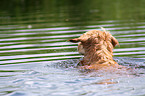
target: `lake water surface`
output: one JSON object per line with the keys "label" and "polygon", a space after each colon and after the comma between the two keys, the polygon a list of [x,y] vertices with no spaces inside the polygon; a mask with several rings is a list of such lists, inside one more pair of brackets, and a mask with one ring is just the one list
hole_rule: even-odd
{"label": "lake water surface", "polygon": [[[3,96],[144,96],[145,94],[145,25],[145,0],[75,0],[10,0],[12,1],[1,0],[0,3],[0,95]],[[118,73],[98,72],[91,72],[89,73],[83,72],[76,68],[77,64],[82,57],[77,51],[77,43],[71,43],[66,40],[78,37],[86,31],[95,29],[100,30],[100,27],[103,27],[110,32],[113,36],[117,38],[121,46],[117,46],[114,50],[114,58],[119,64],[123,65],[132,69],[132,70],[127,72],[122,71]],[[100,82],[108,79],[112,82],[117,82],[114,84],[100,84]]]}

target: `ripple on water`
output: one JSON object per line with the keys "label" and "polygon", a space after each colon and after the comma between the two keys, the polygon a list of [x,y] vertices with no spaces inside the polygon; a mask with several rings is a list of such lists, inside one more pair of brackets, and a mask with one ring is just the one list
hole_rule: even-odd
{"label": "ripple on water", "polygon": [[[20,75],[16,74],[12,76],[8,76],[7,78],[12,78],[10,79],[5,79],[3,80],[7,80],[7,85],[11,85],[13,88],[12,92],[7,96],[14,96],[18,94],[21,94],[29,96],[36,95],[51,95],[51,96],[55,95],[59,95],[59,94],[72,96],[77,95],[109,95],[107,96],[114,94],[121,94],[125,95],[127,94],[131,96],[131,94],[139,94],[137,90],[139,90],[140,94],[143,94],[144,90],[144,83],[143,83],[145,78],[144,75],[145,75],[145,71],[144,67],[140,67],[135,65],[145,66],[144,61],[144,59],[123,58],[115,58],[116,61],[120,64],[128,67],[129,66],[133,68],[133,72],[131,72],[128,74],[122,74],[124,73],[123,71],[121,76],[121,74],[100,72],[90,72],[92,73],[81,72],[76,68],[75,67],[79,61],[78,59],[73,59],[62,61],[58,61],[47,63],[49,62],[42,63],[38,63],[32,64],[28,63],[27,66],[23,66],[18,64],[14,66],[15,65],[6,65],[1,68],[2,69],[8,70],[17,69],[26,70],[24,71],[20,71],[19,74]],[[106,80],[106,79],[112,82],[117,82],[114,84],[100,84],[100,82]],[[6,90],[6,86],[3,85],[3,89],[2,91]],[[12,89],[10,89],[6,91],[10,91]],[[19,88],[20,89],[15,89],[15,88]],[[2,86],[2,81],[1,84]]]}
{"label": "ripple on water", "polygon": [[[16,17],[11,17],[10,23],[9,21],[7,25],[0,26],[0,58],[1,62],[0,69],[0,95],[15,96],[79,96],[83,95],[88,96],[118,96],[122,95],[125,96],[140,95],[145,96],[145,89],[144,85],[145,77],[145,51],[144,42],[145,30],[144,21],[140,22],[134,21],[132,20],[122,21],[117,20],[99,21],[95,19],[84,18],[91,21],[83,21],[87,23],[85,24],[77,20],[76,23],[67,21],[65,22],[55,22],[56,18],[52,18],[52,23],[48,20],[41,20],[35,24],[31,24],[31,22],[37,22],[35,20],[31,20],[33,16],[27,21],[25,16],[20,18],[26,20],[22,22],[11,22],[16,20]],[[77,51],[77,43],[71,43],[66,41],[69,39],[78,37],[86,31],[93,30],[95,29],[100,30],[99,26],[100,27],[105,27],[113,36],[117,38],[120,43],[120,47],[116,47],[114,50],[115,59],[119,64],[123,65],[132,69],[127,71],[109,72],[100,71],[96,72],[92,72],[80,70],[76,68],[79,61],[82,56],[79,55]],[[49,16],[43,15],[45,13],[41,12],[42,18],[45,16],[49,19],[50,15],[54,16],[54,14],[46,13]],[[75,18],[71,18],[72,20],[76,20],[76,16]],[[19,23],[21,25],[15,25]],[[110,82],[111,84],[105,83]]]}

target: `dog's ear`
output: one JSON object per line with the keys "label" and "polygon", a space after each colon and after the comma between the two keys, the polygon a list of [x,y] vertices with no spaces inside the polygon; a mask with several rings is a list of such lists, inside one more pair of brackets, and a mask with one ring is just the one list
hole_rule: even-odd
{"label": "dog's ear", "polygon": [[111,41],[114,48],[116,45],[119,45],[119,43],[117,39],[112,36]]}
{"label": "dog's ear", "polygon": [[78,38],[74,38],[76,39],[72,39],[68,40],[68,41],[76,43],[76,42],[80,42],[80,39]]}

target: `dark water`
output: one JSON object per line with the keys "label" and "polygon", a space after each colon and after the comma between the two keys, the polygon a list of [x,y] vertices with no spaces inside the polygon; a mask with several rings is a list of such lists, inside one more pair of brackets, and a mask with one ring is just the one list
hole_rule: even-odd
{"label": "dark water", "polygon": [[[145,0],[76,0],[10,0],[12,1],[1,0],[0,3],[0,95],[13,96],[123,96],[145,96],[145,68],[145,7]],[[99,27],[103,27],[110,32],[113,36],[117,38],[121,45],[114,49],[114,57],[116,61],[120,64],[131,67],[134,69],[132,73],[119,75],[110,73],[111,74],[101,73],[105,76],[96,75],[96,73],[84,74],[77,69],[73,67],[77,64],[82,56],[77,53],[77,44],[68,42],[67,40],[73,38],[77,37],[89,30],[95,29],[100,30]],[[105,85],[107,84],[100,85],[96,83],[108,78],[112,78],[118,84]]]}

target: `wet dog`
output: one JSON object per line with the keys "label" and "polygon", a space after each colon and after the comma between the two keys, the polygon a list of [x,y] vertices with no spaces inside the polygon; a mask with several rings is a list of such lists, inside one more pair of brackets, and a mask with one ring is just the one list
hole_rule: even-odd
{"label": "wet dog", "polygon": [[116,45],[120,45],[119,44],[118,40],[114,37],[107,31],[103,28],[103,31],[97,30],[92,30],[85,33],[78,38],[71,39],[68,41],[73,42],[75,42],[73,43],[79,42],[78,46],[78,50],[80,54],[84,55],[83,59],[79,64],[79,68],[88,69],[93,69],[95,70],[104,69],[108,70],[114,68],[122,68],[122,66],[118,64],[118,63],[113,60],[113,50]]}

